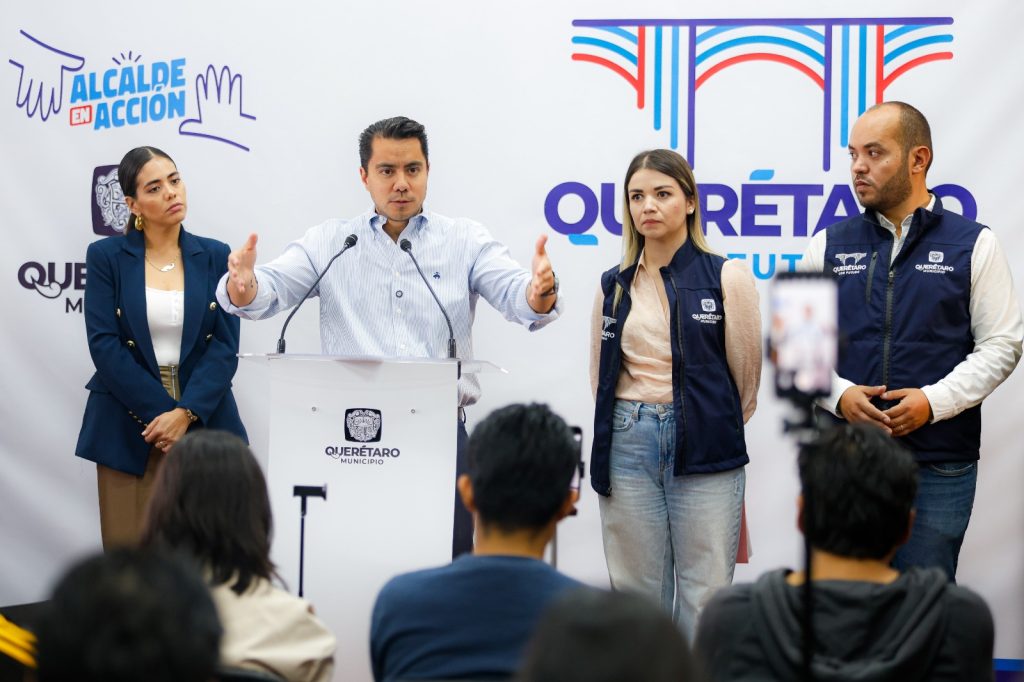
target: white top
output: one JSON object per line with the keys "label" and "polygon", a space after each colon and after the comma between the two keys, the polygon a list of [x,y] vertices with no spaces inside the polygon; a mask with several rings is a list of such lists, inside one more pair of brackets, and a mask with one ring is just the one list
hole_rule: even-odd
{"label": "white top", "polygon": [[184,291],[169,291],[146,287],[146,295],[147,317],[155,355],[158,365],[164,366],[180,364],[181,341],[184,318]]}
{"label": "white top", "polygon": [[[979,232],[971,258],[971,286],[969,306],[971,329],[975,342],[974,350],[948,374],[935,384],[920,387],[929,401],[933,415],[933,422],[951,418],[983,401],[1013,370],[1021,358],[1024,323],[1007,259],[991,229],[984,229]],[[798,271],[823,272],[827,229],[819,232],[812,238],[798,266]],[[840,397],[854,383],[834,375],[832,395],[819,402],[822,407],[835,415]],[[894,224],[877,213],[880,224],[893,234],[892,259],[896,257],[911,228],[911,215],[902,222],[901,238],[897,239]],[[934,195],[926,208],[931,211],[935,203]]]}
{"label": "white top", "polygon": [[211,588],[211,594],[224,630],[221,646],[221,662],[225,665],[259,670],[274,673],[291,682],[328,682],[332,679],[336,644],[335,636],[313,613],[309,603],[273,585],[266,580],[257,577],[242,595],[235,594],[229,587],[234,581]]}

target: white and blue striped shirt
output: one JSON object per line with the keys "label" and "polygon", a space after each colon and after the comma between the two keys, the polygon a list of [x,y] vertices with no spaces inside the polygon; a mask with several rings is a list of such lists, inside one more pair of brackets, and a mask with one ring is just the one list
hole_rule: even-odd
{"label": "white and blue striped shirt", "polygon": [[[408,255],[381,229],[385,218],[371,211],[350,220],[332,219],[309,229],[302,238],[289,244],[278,258],[254,269],[258,285],[256,298],[246,307],[233,306],[227,296],[225,275],[218,287],[218,299],[224,310],[248,320],[264,319],[296,305],[350,233],[358,236],[358,243],[334,264],[312,294],[320,296],[320,326],[322,353],[334,355],[447,358],[448,329],[443,317]],[[478,298],[482,296],[507,319],[525,325],[533,332],[558,318],[558,304],[549,314],[538,314],[529,307],[526,294],[531,274],[512,259],[506,247],[494,239],[481,224],[465,219],[453,219],[426,211],[412,218],[398,239],[410,239],[412,250],[450,316],[460,359],[473,359],[471,330]],[[459,405],[464,406],[477,402],[481,392],[475,375],[464,374],[459,381]]]}

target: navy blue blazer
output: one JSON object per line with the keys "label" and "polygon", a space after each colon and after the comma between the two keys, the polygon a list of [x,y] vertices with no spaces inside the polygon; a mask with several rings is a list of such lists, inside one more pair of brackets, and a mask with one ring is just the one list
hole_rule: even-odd
{"label": "navy blue blazer", "polygon": [[222,311],[216,302],[216,286],[227,267],[229,247],[222,242],[189,234],[182,228],[179,239],[184,271],[184,314],[179,371],[181,398],[177,401],[170,397],[162,384],[149,330],[145,292],[144,236],[132,229],[124,235],[105,238],[89,245],[86,258],[87,279],[83,300],[89,350],[97,371],[85,386],[90,391],[75,454],[121,472],[143,475],[151,447],[140,435],[146,424],[160,414],[180,406],[191,410],[199,420],[189,428],[204,427],[226,430],[247,439],[230,387],[238,362],[240,319]]}

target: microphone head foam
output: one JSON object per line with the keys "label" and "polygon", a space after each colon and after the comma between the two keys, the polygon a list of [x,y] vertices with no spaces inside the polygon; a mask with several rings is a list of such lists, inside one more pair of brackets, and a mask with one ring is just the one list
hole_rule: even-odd
{"label": "microphone head foam", "polygon": [[402,239],[399,244],[401,249],[404,251],[409,252],[413,249],[411,243],[408,239]]}
{"label": "microphone head foam", "polygon": [[344,240],[344,245],[346,248],[350,248],[356,244],[358,239],[356,234],[351,234]]}

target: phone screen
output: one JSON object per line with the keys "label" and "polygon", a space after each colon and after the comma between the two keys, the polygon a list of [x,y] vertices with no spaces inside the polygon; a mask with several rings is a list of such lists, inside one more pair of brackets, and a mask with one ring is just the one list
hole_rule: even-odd
{"label": "phone screen", "polygon": [[574,444],[576,449],[577,461],[581,464],[576,467],[570,485],[570,489],[579,490],[584,467],[582,465],[582,429],[577,426],[570,426],[572,432]]}
{"label": "phone screen", "polygon": [[775,367],[775,382],[777,394],[783,397],[803,396],[816,397],[830,395],[832,388],[832,375],[837,359],[837,292],[834,280],[823,273],[782,273],[772,282],[771,297],[771,325],[769,333],[769,356]]}
{"label": "phone screen", "polygon": [[[583,438],[582,429],[577,426],[571,426],[575,448],[576,448],[577,464],[570,482],[570,489],[577,491],[577,493],[581,492],[582,479],[585,472],[585,464],[582,458],[582,442]],[[568,515],[575,516],[578,512],[575,506]]]}

